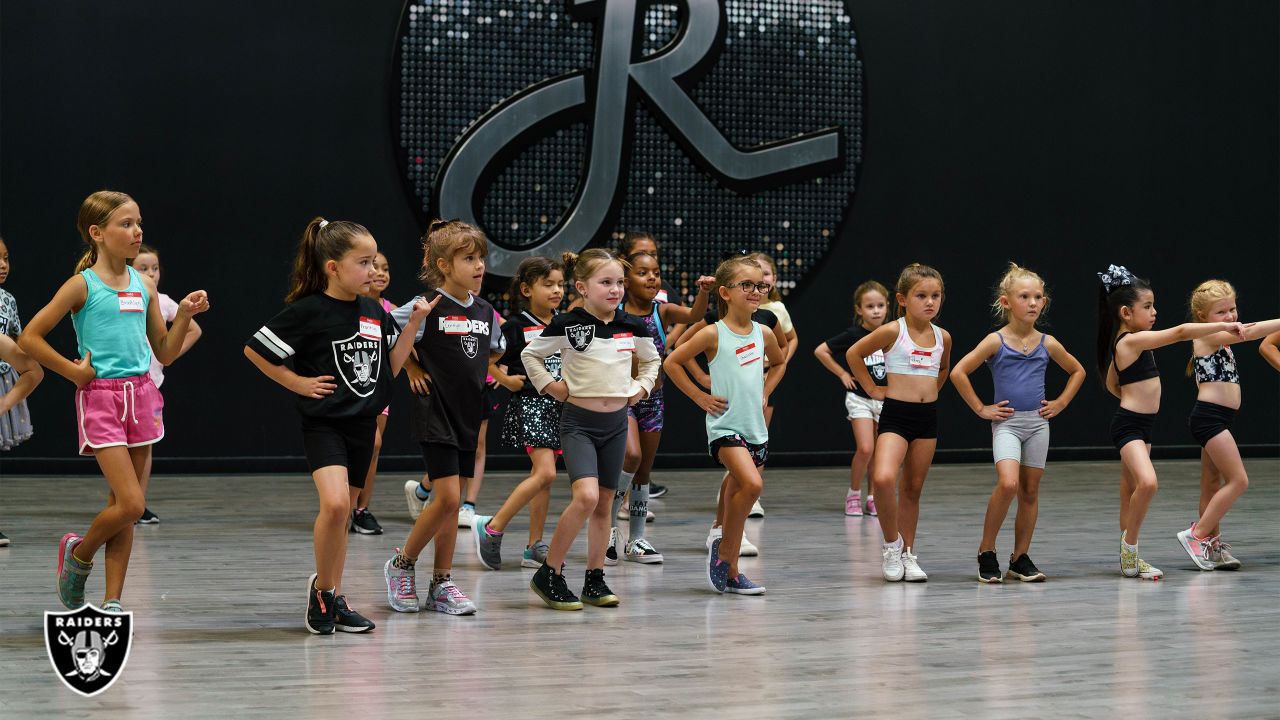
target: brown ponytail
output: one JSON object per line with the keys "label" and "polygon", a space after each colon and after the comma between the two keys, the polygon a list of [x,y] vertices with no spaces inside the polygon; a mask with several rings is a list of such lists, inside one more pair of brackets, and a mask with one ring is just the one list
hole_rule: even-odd
{"label": "brown ponytail", "polygon": [[87,248],[76,265],[76,275],[97,263],[98,249],[89,232],[90,227],[95,226],[103,227],[107,224],[115,211],[125,204],[135,201],[126,193],[107,190],[100,190],[89,195],[82,203],[77,216],[77,228]]}
{"label": "brown ponytail", "polygon": [[324,265],[329,260],[339,261],[353,246],[355,239],[360,236],[370,236],[368,230],[360,224],[348,221],[327,221],[318,216],[310,221],[303,232],[293,264],[290,289],[284,301],[291,303],[311,294],[324,292],[328,286],[328,278]]}

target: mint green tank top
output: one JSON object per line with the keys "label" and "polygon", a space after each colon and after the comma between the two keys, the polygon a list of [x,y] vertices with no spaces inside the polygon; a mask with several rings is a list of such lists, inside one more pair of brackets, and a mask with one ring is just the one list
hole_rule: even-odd
{"label": "mint green tank top", "polygon": [[706,416],[708,442],[731,435],[739,435],[752,444],[767,443],[768,434],[763,411],[763,401],[765,346],[760,324],[753,321],[750,334],[742,335],[732,332],[722,320],[715,323],[718,335],[718,347],[715,358],[708,363],[711,379],[711,395],[728,399],[728,410],[719,417]]}
{"label": "mint green tank top", "polygon": [[98,378],[108,379],[133,377],[148,374],[152,353],[145,329],[150,298],[138,272],[131,267],[127,267],[130,280],[126,290],[118,291],[109,287],[89,268],[80,273],[87,285],[87,298],[83,307],[71,316],[77,336],[80,358],[91,352],[90,361]]}

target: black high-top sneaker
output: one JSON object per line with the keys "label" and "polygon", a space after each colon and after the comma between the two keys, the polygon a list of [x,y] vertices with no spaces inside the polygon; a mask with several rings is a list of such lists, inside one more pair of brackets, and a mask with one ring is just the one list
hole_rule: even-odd
{"label": "black high-top sneaker", "polygon": [[581,596],[582,602],[599,607],[609,607],[618,605],[621,601],[610,589],[605,582],[603,568],[598,568],[586,571],[586,576]]}
{"label": "black high-top sneaker", "polygon": [[548,564],[544,563],[535,573],[530,582],[531,589],[550,607],[557,610],[581,610],[583,606],[582,602],[568,588],[562,573],[554,573]]}

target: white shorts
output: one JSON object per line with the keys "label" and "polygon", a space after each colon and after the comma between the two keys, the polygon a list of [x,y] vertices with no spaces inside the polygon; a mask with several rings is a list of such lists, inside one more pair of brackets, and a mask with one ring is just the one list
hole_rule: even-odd
{"label": "white shorts", "polygon": [[1003,421],[992,422],[993,448],[994,462],[998,463],[1004,460],[1016,460],[1023,466],[1040,469],[1045,468],[1050,437],[1050,422],[1034,410],[1018,411],[1011,417]]}
{"label": "white shorts", "polygon": [[859,419],[870,419],[878,423],[880,419],[883,403],[882,401],[866,398],[852,392],[846,392],[845,403],[848,419],[852,420]]}

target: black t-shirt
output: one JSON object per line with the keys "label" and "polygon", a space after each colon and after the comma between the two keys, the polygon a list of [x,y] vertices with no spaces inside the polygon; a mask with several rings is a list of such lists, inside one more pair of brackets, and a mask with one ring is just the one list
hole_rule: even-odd
{"label": "black t-shirt", "polygon": [[[494,328],[495,314],[491,305],[483,298],[471,296],[469,304],[465,306],[447,294],[432,290],[421,296],[429,300],[440,294],[441,300],[421,324],[414,345],[420,363],[431,378],[428,396],[413,396],[411,428],[416,441],[454,446],[463,451],[475,450],[482,416],[484,387],[491,353],[501,352],[504,346],[503,335]],[[394,317],[406,324],[417,298],[395,310]]]}
{"label": "black t-shirt", "polygon": [[248,339],[246,345],[272,364],[281,365],[291,358],[294,371],[302,377],[333,376],[337,388],[332,395],[318,399],[298,396],[297,408],[305,416],[335,419],[377,416],[389,404],[391,389],[390,349],[398,336],[399,326],[377,301],[362,296],[350,301],[337,300],[321,292],[298,299],[286,307]]}
{"label": "black t-shirt", "polygon": [[[857,323],[826,341],[826,344],[841,366],[848,368],[846,357],[848,350],[860,340],[871,332]],[[878,349],[863,360],[876,386],[887,386],[887,378],[883,352]],[[862,388],[855,383],[854,393],[865,398],[871,397]]]}
{"label": "black t-shirt", "polygon": [[[506,366],[508,375],[525,375],[526,377],[521,393],[534,396],[539,395],[528,378],[521,357],[521,353],[528,343],[540,336],[545,329],[545,324],[530,312],[524,311],[506,320],[501,330],[506,346],[505,352],[497,364]],[[561,381],[561,354],[557,352],[544,358],[544,367],[552,376],[554,381]]]}

